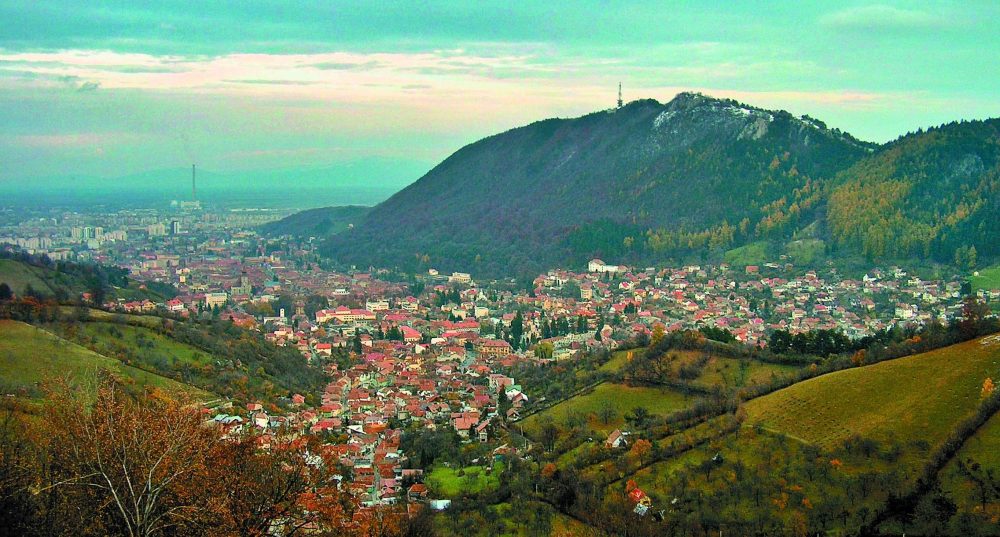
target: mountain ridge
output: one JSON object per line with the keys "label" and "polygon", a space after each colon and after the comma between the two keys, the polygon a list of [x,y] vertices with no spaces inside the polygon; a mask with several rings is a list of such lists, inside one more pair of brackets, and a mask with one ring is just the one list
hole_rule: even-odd
{"label": "mountain ridge", "polygon": [[[348,264],[392,265],[415,270],[432,265],[447,270],[470,270],[493,275],[530,272],[557,263],[577,263],[589,255],[623,255],[636,260],[646,256],[644,252],[622,253],[615,243],[630,243],[638,250],[645,231],[670,226],[700,232],[724,221],[734,227],[742,219],[760,219],[761,207],[775,202],[794,189],[808,188],[813,178],[831,177],[846,162],[854,162],[875,146],[784,111],[767,111],[693,93],[682,93],[666,104],[650,99],[633,101],[617,110],[595,112],[575,118],[546,119],[478,140],[456,151],[421,178],[373,208],[361,225],[329,239],[322,251]],[[578,247],[594,235],[609,235],[589,249]],[[696,207],[689,200],[708,199],[721,190],[726,195]]]}

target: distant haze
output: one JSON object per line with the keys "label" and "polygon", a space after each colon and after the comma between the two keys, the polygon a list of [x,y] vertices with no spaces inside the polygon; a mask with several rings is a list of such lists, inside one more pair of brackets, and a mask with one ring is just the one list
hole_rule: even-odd
{"label": "distant haze", "polygon": [[[427,171],[422,164],[395,160],[377,161],[367,160],[320,169],[292,169],[221,173],[198,168],[196,199],[206,204],[228,207],[256,207],[300,209],[334,205],[376,205]],[[64,206],[73,207],[99,204],[124,207],[165,206],[174,200],[187,201],[192,199],[190,166],[185,168],[163,169],[118,177],[62,176],[20,183],[0,182],[1,205]]]}

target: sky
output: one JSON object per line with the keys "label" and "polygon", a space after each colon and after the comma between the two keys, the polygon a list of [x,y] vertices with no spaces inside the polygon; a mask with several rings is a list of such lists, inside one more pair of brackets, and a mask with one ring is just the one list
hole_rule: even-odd
{"label": "sky", "polygon": [[308,0],[266,1],[153,1],[5,0],[0,5],[0,155],[0,185],[32,184],[72,175],[111,177],[196,163],[202,168],[225,174],[274,169],[348,167],[362,184],[412,179],[464,145],[485,136],[548,117],[571,117],[613,106],[621,81],[625,99],[652,98],[665,102],[681,91],[696,91],[815,117],[864,139],[883,143],[907,132],[959,119],[1000,117],[1000,2],[968,0],[949,2],[643,2],[619,1],[533,2],[419,2]]}

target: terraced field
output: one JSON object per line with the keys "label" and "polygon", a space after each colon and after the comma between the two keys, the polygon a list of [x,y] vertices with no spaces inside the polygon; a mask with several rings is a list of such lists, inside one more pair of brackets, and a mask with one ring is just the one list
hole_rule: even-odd
{"label": "terraced field", "polygon": [[879,440],[891,437],[926,440],[933,446],[944,440],[958,422],[972,413],[979,405],[981,386],[986,377],[998,378],[1000,371],[1000,345],[988,338],[967,342],[926,353],[833,373],[805,381],[774,393],[751,401],[747,404],[748,424],[755,424],[828,449],[855,434]]}

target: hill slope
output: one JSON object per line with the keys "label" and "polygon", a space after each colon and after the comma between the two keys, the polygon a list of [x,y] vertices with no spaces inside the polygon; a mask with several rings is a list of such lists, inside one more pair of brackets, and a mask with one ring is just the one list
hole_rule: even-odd
{"label": "hill slope", "polygon": [[0,283],[7,283],[15,294],[21,296],[31,293],[48,298],[54,298],[62,302],[78,300],[83,293],[93,293],[99,290],[104,296],[104,300],[140,300],[147,299],[162,302],[176,295],[176,290],[168,284],[154,283],[143,284],[128,277],[128,270],[95,264],[68,262],[53,262],[44,257],[0,249]]}
{"label": "hill slope", "polygon": [[981,340],[974,340],[925,353],[832,373],[802,382],[747,403],[748,421],[829,449],[855,435],[882,440],[892,436],[907,439],[921,438],[934,445],[942,441],[962,419],[973,413],[980,403],[980,390],[985,377],[997,378],[1000,368],[1000,346],[983,344]]}
{"label": "hill slope", "polygon": [[360,223],[371,209],[369,206],[349,206],[327,207],[307,210],[293,214],[277,221],[268,223],[261,227],[261,232],[266,235],[275,236],[287,235],[327,237],[344,231],[355,224]]}
{"label": "hill slope", "polygon": [[828,219],[830,230],[839,245],[858,249],[870,257],[932,257],[939,261],[974,267],[980,259],[1000,256],[1000,227],[995,224],[1000,212],[1000,118],[984,121],[958,122],[902,137],[876,154],[862,160],[837,176],[829,201]]}
{"label": "hill slope", "polygon": [[279,347],[265,341],[260,334],[218,321],[211,328],[149,316],[114,315],[92,309],[86,322],[52,323],[43,326],[51,332],[103,355],[226,397],[242,401],[288,396],[296,392],[312,397],[326,383],[326,376],[317,368],[309,367],[299,353],[290,347]]}
{"label": "hill slope", "polygon": [[31,397],[41,396],[38,388],[40,383],[63,377],[73,382],[85,385],[94,381],[94,376],[101,369],[115,372],[141,386],[154,387],[176,394],[184,393],[197,399],[205,400],[214,399],[214,395],[207,392],[162,376],[127,365],[116,359],[101,355],[58,337],[41,329],[18,321],[0,320],[0,332],[4,333],[0,340],[0,376],[3,393],[23,393]]}
{"label": "hill slope", "polygon": [[[815,217],[819,192],[816,181],[828,178],[868,153],[873,147],[809,118],[796,118],[784,111],[772,111],[684,92],[665,105],[652,100],[635,101],[616,111],[603,111],[572,119],[548,119],[481,140],[462,148],[417,181],[373,209],[361,225],[331,238],[323,251],[339,260],[355,264],[397,265],[406,268],[464,269],[487,274],[533,271],[554,263],[579,263],[591,256],[636,259],[743,243],[755,235],[780,235]],[[647,234],[669,226],[671,230],[647,239]]]}

